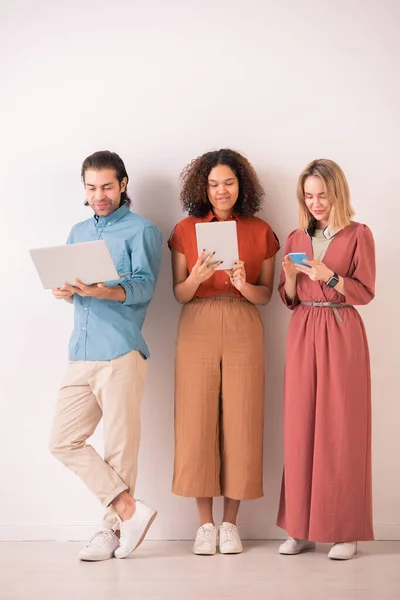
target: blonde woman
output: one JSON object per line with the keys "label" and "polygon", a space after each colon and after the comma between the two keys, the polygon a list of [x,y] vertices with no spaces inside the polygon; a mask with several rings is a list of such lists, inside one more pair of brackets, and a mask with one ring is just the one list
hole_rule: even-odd
{"label": "blonde woman", "polygon": [[[288,236],[286,243],[279,287],[282,300],[293,312],[287,340],[284,403],[284,473],[278,519],[278,524],[291,536],[279,548],[280,554],[296,554],[314,547],[316,541],[333,543],[328,558],[342,560],[352,559],[357,550],[357,541],[373,540],[371,473],[371,396],[369,350],[363,322],[354,305],[366,305],[374,298],[375,276],[375,258],[373,237],[369,228],[352,220],[353,213],[347,181],[341,168],[332,160],[320,159],[310,163],[299,177],[297,192],[300,212],[300,227]],[[309,260],[298,263],[299,257],[290,257],[291,253],[305,253]]]}

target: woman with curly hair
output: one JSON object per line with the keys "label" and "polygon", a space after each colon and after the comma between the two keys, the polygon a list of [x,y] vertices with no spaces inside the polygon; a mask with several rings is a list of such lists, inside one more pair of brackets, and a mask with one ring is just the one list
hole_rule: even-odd
{"label": "woman with curly hair", "polygon": [[[329,559],[350,560],[356,552],[358,540],[373,540],[371,465],[371,393],[369,351],[363,322],[354,305],[366,305],[375,297],[375,253],[372,233],[367,226],[354,221],[348,184],[342,169],[332,160],[318,159],[311,162],[300,175],[297,189],[300,217],[299,228],[290,234],[286,243],[279,288],[283,302],[293,312],[287,338],[284,398],[284,471],[278,523],[291,536],[278,548],[281,554],[297,554],[315,547],[315,542],[332,543]],[[289,253],[304,252],[311,259],[302,264],[294,264]]]}
{"label": "woman with curly hair", "polygon": [[[264,193],[253,168],[246,158],[234,151],[225,149],[204,154],[192,161],[182,172],[181,202],[189,216],[178,223],[169,240],[172,256],[173,288],[175,297],[183,306],[178,328],[175,363],[175,452],[173,492],[179,495],[196,498],[200,523],[193,549],[194,554],[216,554],[217,532],[213,517],[213,497],[224,495],[224,516],[219,531],[219,549],[221,553],[241,553],[242,547],[236,524],[240,501],[262,497],[262,480],[264,372],[263,324],[257,305],[269,304],[273,287],[275,259],[279,244],[270,226],[255,215],[260,209]],[[198,256],[195,229],[196,223],[236,220],[239,251],[239,260],[232,271],[215,270],[220,263],[212,264],[212,254]]]}

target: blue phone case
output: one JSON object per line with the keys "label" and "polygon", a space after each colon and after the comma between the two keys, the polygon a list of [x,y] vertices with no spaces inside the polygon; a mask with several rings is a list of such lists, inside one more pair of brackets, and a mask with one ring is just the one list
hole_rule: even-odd
{"label": "blue phone case", "polygon": [[311,266],[306,264],[302,261],[306,260],[310,260],[305,252],[299,252],[297,253],[289,253],[288,255],[294,263],[298,264],[302,264],[304,266],[309,267]]}

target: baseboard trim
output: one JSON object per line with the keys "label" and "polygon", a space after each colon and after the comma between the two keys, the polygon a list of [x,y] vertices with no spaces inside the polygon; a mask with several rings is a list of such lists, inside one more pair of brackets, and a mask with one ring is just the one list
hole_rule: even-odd
{"label": "baseboard trim", "polygon": [[[80,541],[89,538],[96,529],[97,522],[72,522],[54,525],[44,524],[20,524],[16,525],[8,524],[0,524],[0,542],[25,541]],[[149,532],[145,540],[155,541],[193,540],[196,525],[188,522],[173,525],[170,523],[156,522]],[[285,538],[285,533],[273,523],[260,525],[249,522],[240,522],[240,531],[243,539],[264,540],[277,540]],[[400,524],[375,524],[375,540],[388,541],[400,541]]]}

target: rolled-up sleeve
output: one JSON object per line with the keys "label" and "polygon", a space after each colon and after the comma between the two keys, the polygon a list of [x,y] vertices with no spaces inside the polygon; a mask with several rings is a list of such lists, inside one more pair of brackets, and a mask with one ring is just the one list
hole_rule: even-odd
{"label": "rolled-up sleeve", "polygon": [[146,226],[144,230],[136,235],[133,241],[131,256],[131,266],[132,273],[130,277],[119,284],[125,289],[126,297],[122,305],[132,305],[150,302],[153,295],[155,288],[161,264],[162,248],[162,239],[160,231],[155,226]]}
{"label": "rolled-up sleeve", "polygon": [[168,246],[171,251],[175,250],[184,255],[184,243],[183,236],[182,227],[181,223],[178,223],[172,232],[168,241]]}

